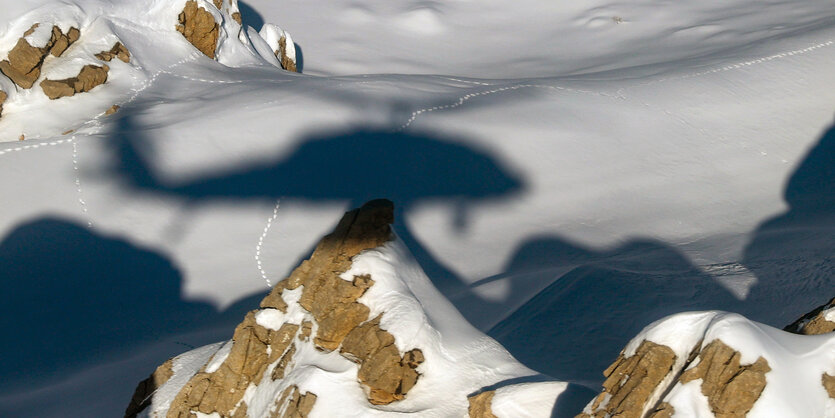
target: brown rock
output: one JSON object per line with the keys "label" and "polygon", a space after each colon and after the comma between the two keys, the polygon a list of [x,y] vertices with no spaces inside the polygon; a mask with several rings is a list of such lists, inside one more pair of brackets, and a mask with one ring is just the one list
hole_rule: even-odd
{"label": "brown rock", "polygon": [[131,55],[128,49],[120,42],[116,42],[112,48],[107,51],[103,51],[95,55],[95,57],[106,62],[110,62],[113,58],[117,58],[122,61],[126,63],[130,62]]}
{"label": "brown rock", "polygon": [[213,3],[217,9],[221,9],[222,7],[222,0],[213,0]]}
{"label": "brown rock", "polygon": [[310,392],[302,394],[297,386],[290,386],[284,390],[277,403],[277,407],[271,418],[307,418],[314,406],[318,396]]}
{"label": "brown rock", "polygon": [[51,39],[42,47],[36,47],[29,44],[25,37],[32,33],[40,26],[36,23],[19,38],[16,44],[8,54],[8,58],[0,63],[0,71],[8,77],[16,84],[25,89],[31,88],[40,76],[41,67],[46,56],[51,53],[55,56],[59,56],[73,43],[80,37],[80,31],[76,28],[70,28],[66,35],[57,26],[53,26]]}
{"label": "brown rock", "polygon": [[425,360],[419,348],[406,353],[401,358],[393,336],[379,327],[380,316],[371,320],[353,329],[344,339],[340,353],[361,365],[358,374],[359,381],[366,386],[368,399],[372,404],[379,405],[387,404],[404,398],[406,393],[416,384],[419,375],[415,369]]}
{"label": "brown rock", "polygon": [[113,105],[105,111],[105,115],[110,116],[108,115],[112,115],[116,113],[120,110],[120,106],[118,105]]}
{"label": "brown rock", "polygon": [[700,360],[696,366],[684,372],[679,379],[683,383],[702,378],[701,391],[707,398],[712,411],[717,418],[727,418],[744,417],[759,397],[766,384],[765,374],[771,370],[766,360],[761,356],[755,363],[744,366],[740,366],[740,353],[736,351],[717,339],[701,349],[699,356]]}
{"label": "brown rock", "polygon": [[296,349],[295,345],[291,345],[289,349],[280,359],[278,363],[274,369],[271,375],[272,379],[275,380],[283,379],[285,375],[285,372],[292,358],[295,353]]}
{"label": "brown rock", "polygon": [[233,344],[227,357],[214,373],[201,372],[192,377],[180,391],[172,402],[168,412],[169,417],[188,417],[194,411],[209,414],[216,412],[225,417],[230,416],[232,411],[237,407],[250,383],[259,383],[268,366],[282,355],[289,346],[299,327],[293,324],[285,324],[277,331],[270,330],[257,324],[255,320],[255,311],[251,311],[236,329],[233,338]]}
{"label": "brown rock", "polygon": [[287,54],[287,41],[286,36],[281,36],[278,42],[279,46],[279,50],[275,52],[276,57],[279,58],[282,68],[288,71],[297,72],[296,62],[289,58]]}
{"label": "brown rock", "polygon": [[675,413],[674,407],[670,404],[666,402],[662,402],[656,407],[654,411],[653,411],[648,414],[648,418],[672,418]]}
{"label": "brown rock", "polygon": [[64,34],[57,26],[53,26],[51,40],[52,45],[49,52],[53,55],[57,57],[62,55],[68,48],[68,47],[79,39],[80,33],[79,29],[72,27],[68,30],[67,34]]}
{"label": "brown rock", "polygon": [[2,116],[3,104],[7,98],[7,93],[3,92],[5,91],[0,90],[0,116]]}
{"label": "brown rock", "polygon": [[108,65],[99,66],[89,65],[85,65],[76,77],[60,80],[44,80],[41,84],[41,88],[48,97],[53,100],[63,97],[73,96],[77,93],[87,92],[99,85],[104,84],[107,80],[107,76],[109,69]]}
{"label": "brown rock", "polygon": [[240,12],[233,12],[231,16],[233,20],[239,24],[240,25],[242,25],[242,18]]}
{"label": "brown rock", "polygon": [[199,50],[209,57],[214,59],[219,35],[219,26],[210,12],[198,6],[196,0],[188,0],[183,10],[179,15],[179,24],[176,29],[193,45]]}
{"label": "brown rock", "polygon": [[832,376],[826,373],[822,374],[822,383],[828,394],[830,398],[835,399],[835,376]]}
{"label": "brown rock", "polygon": [[676,355],[669,347],[657,344],[650,341],[643,341],[634,355],[627,358],[622,354],[603,372],[607,379],[603,382],[603,391],[589,404],[593,415],[581,414],[577,417],[615,416],[625,418],[641,418],[645,408],[653,406],[647,404],[663,379],[671,373],[676,360]]}
{"label": "brown rock", "polygon": [[125,413],[125,418],[133,418],[146,408],[151,405],[151,397],[153,393],[173,376],[172,365],[173,367],[173,359],[170,359],[161,365],[146,379],[139,383],[130,402]]}
{"label": "brown rock", "polygon": [[499,418],[492,413],[491,404],[496,391],[485,391],[473,396],[468,397],[469,404],[468,411],[468,416],[471,418]]}
{"label": "brown rock", "polygon": [[823,334],[835,331],[835,322],[828,321],[825,317],[825,311],[835,306],[835,299],[834,299],[810,312],[783,329],[786,331],[799,334],[810,335],[816,335]]}

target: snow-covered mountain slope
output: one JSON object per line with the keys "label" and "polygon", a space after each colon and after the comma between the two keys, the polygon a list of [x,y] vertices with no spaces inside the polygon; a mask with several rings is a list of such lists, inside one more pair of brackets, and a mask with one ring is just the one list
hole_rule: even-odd
{"label": "snow-covered mountain slope", "polygon": [[[174,358],[159,368],[150,379],[139,386],[127,416],[187,416],[195,412],[225,416],[328,416],[361,417],[403,415],[440,417],[467,416],[470,395],[490,387],[514,387],[513,383],[544,380],[517,362],[497,342],[474,329],[434,287],[389,228],[394,212],[390,201],[373,201],[345,215],[333,232],[321,240],[313,254],[267,295],[257,309],[247,314],[229,342],[197,349]],[[565,409],[582,408],[562,398],[570,386],[564,382],[530,383],[517,390],[516,408],[527,415],[537,410],[549,417],[558,398]],[[537,401],[525,405],[525,394]]]}
{"label": "snow-covered mountain slope", "polygon": [[[528,4],[524,7],[459,1],[439,5],[435,18],[418,6],[408,22],[438,19],[444,42],[395,23],[391,5],[348,3],[237,2],[245,27],[236,24],[226,1],[222,27],[228,35],[213,61],[176,30],[185,2],[28,1],[5,4],[0,19],[0,53],[7,54],[37,16],[45,22],[79,26],[82,35],[63,55],[44,59],[44,79],[51,65],[75,71],[119,41],[131,52],[130,63],[112,59],[107,82],[85,93],[50,101],[37,87],[19,93],[4,77],[0,89],[10,91],[0,117],[0,145],[0,273],[7,287],[3,301],[4,338],[0,411],[11,416],[61,416],[69,405],[82,417],[120,414],[135,383],[161,362],[186,348],[222,340],[267,289],[290,271],[347,207],[378,197],[390,197],[399,209],[395,231],[436,286],[477,329],[488,332],[531,369],[597,389],[602,371],[628,340],[655,319],[686,310],[719,309],[742,313],[752,320],[780,327],[831,298],[833,238],[832,169],[835,38],[834,9],[825,1],[724,2],[581,5]],[[301,70],[321,74],[400,72],[412,74],[300,75],[280,70],[268,31],[260,30],[259,17],[291,30],[302,54],[296,56]],[[573,22],[599,15],[624,18],[595,28]],[[497,53],[481,53],[483,45],[494,43]],[[670,33],[689,26],[702,28],[678,35]],[[503,13],[464,12],[484,7]],[[119,104],[116,115],[102,114]]]}

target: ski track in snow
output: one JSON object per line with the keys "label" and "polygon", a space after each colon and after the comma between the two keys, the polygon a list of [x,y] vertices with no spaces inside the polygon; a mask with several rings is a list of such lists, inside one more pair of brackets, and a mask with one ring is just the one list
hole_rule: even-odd
{"label": "ski track in snow", "polygon": [[267,221],[266,225],[259,239],[255,249],[255,260],[259,271],[268,288],[272,288],[272,283],[262,266],[261,255],[264,241],[277,217],[280,206],[280,198],[276,203],[271,216]]}

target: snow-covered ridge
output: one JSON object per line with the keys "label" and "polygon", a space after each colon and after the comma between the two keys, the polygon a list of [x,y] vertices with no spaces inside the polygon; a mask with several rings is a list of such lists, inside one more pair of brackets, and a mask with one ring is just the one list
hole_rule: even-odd
{"label": "snow-covered ridge", "polygon": [[[183,356],[173,359],[174,368],[162,366],[138,388],[127,414],[133,416],[146,406],[148,416],[179,416],[197,413],[255,417],[277,416],[346,417],[389,416],[394,413],[442,417],[467,415],[469,396],[489,386],[514,386],[498,392],[497,400],[510,395],[510,409],[550,413],[558,396],[570,386],[563,382],[510,385],[502,382],[536,378],[536,374],[515,361],[498,343],[471,327],[434,287],[387,225],[392,222],[392,203],[375,201],[345,215],[333,233],[323,239],[309,259],[305,261],[261,302],[261,309],[249,312],[229,343],[213,346],[216,353],[199,363],[192,362],[187,383],[178,372]],[[178,389],[172,390],[168,381],[178,379]]]}

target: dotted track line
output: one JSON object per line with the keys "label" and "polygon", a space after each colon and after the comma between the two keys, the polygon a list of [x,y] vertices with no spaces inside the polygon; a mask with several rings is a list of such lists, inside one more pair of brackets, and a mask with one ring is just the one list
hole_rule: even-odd
{"label": "dotted track line", "polygon": [[76,137],[74,135],[69,141],[72,145],[72,158],[76,189],[77,199],[80,205],[83,214],[87,220],[88,227],[92,228],[93,226],[92,220],[89,215],[86,201],[85,201],[79,174],[80,169],[79,164],[78,141],[76,141]]}
{"label": "dotted track line", "polygon": [[72,139],[63,139],[46,143],[42,143],[34,144],[12,148],[4,150],[0,150],[0,155],[1,155],[28,150],[60,145],[66,143],[72,142]]}
{"label": "dotted track line", "polygon": [[743,61],[719,67],[674,77],[664,78],[653,80],[635,87],[639,87],[661,83],[669,81],[674,81],[688,79],[712,74],[740,69],[792,56],[801,55],[835,45],[835,40],[829,40],[827,41],[812,45],[805,48],[788,51],[746,61]]}
{"label": "dotted track line", "polygon": [[618,96],[601,92],[590,91],[558,86],[535,84],[520,84],[518,85],[508,86],[495,89],[467,94],[458,98],[455,102],[445,105],[441,105],[428,108],[424,108],[413,112],[404,124],[399,127],[396,131],[402,131],[408,128],[420,115],[437,111],[453,109],[461,106],[471,99],[478,97],[526,88],[535,88],[548,89],[557,91],[581,93],[604,97],[621,98]]}
{"label": "dotted track line", "polygon": [[265,271],[262,264],[261,257],[264,242],[273,224],[277,218],[280,206],[280,198],[276,203],[271,216],[268,220],[266,225],[259,239],[255,249],[255,260],[259,271],[263,279],[268,287],[271,288],[272,284]]}

